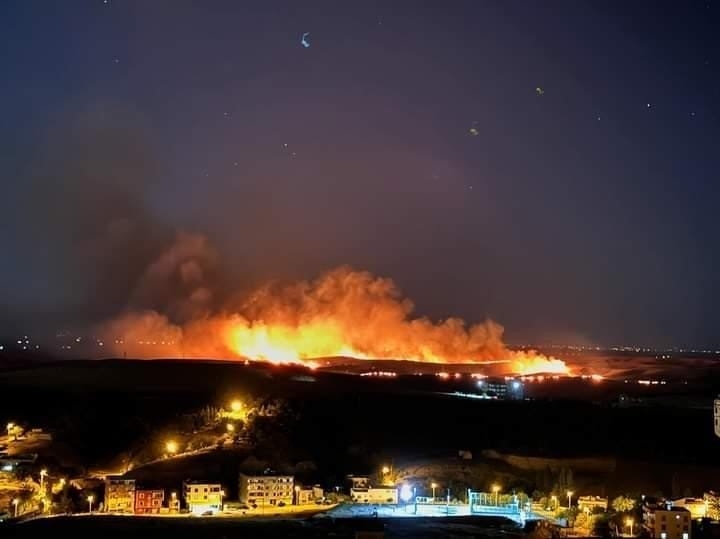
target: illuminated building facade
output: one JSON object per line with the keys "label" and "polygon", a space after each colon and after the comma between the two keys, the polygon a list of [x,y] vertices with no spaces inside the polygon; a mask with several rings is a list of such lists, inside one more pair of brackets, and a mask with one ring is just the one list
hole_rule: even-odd
{"label": "illuminated building facade", "polygon": [[369,487],[367,488],[352,488],[350,492],[351,498],[355,503],[382,504],[398,504],[398,489],[393,487]]}
{"label": "illuminated building facade", "polygon": [[608,505],[608,498],[604,497],[596,496],[579,496],[578,499],[578,508],[581,512],[585,512],[586,510],[590,512],[597,510],[607,511]]}
{"label": "illuminated building facade", "polygon": [[136,488],[135,480],[118,477],[107,477],[105,484],[105,492],[104,507],[106,512],[113,513],[134,513],[135,495]]}
{"label": "illuminated building facade", "polygon": [[643,526],[652,539],[691,539],[691,513],[686,508],[673,506],[671,502],[658,504],[643,506]]}
{"label": "illuminated building facade", "polygon": [[183,493],[186,505],[190,513],[201,515],[205,513],[214,513],[222,511],[223,498],[224,493],[220,484],[197,481],[188,481],[183,484]]}
{"label": "illuminated building facade", "polygon": [[135,513],[140,514],[160,514],[164,498],[164,490],[141,490],[137,489],[135,493]]}
{"label": "illuminated building facade", "polygon": [[293,504],[294,490],[294,477],[285,475],[250,475],[240,474],[239,479],[239,498],[242,503],[262,505],[277,505],[281,503],[288,505]]}

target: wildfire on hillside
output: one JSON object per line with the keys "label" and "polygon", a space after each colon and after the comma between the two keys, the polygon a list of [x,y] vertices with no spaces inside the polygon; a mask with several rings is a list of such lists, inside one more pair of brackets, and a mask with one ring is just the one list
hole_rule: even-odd
{"label": "wildfire on hillside", "polygon": [[[195,236],[180,236],[177,242],[148,269],[145,280],[137,288],[156,302],[151,308],[134,308],[100,328],[108,342],[122,343],[122,353],[142,357],[149,354],[135,343],[159,341],[173,343],[172,353],[186,357],[224,357],[315,365],[314,359],[342,356],[363,359],[395,359],[437,363],[467,364],[506,363],[508,373],[526,375],[538,373],[571,374],[564,361],[531,351],[511,351],[503,344],[503,327],[490,320],[471,325],[458,318],[449,318],[439,321],[413,316],[413,303],[403,296],[392,280],[347,267],[336,268],[311,281],[266,284],[222,307],[210,308],[210,302],[216,295],[206,276],[213,270],[203,266],[214,263],[216,257],[203,239]],[[163,305],[158,305],[158,290],[170,282],[181,282],[181,294],[169,294]]]}

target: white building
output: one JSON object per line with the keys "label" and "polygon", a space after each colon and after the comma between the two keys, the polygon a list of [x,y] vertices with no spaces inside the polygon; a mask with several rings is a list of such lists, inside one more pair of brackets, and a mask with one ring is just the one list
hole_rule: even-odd
{"label": "white building", "polygon": [[262,505],[275,505],[282,504],[289,505],[293,504],[294,490],[294,477],[281,475],[263,475],[253,476],[240,474],[239,479],[239,499],[242,503]]}
{"label": "white building", "polygon": [[652,539],[691,539],[691,514],[687,509],[680,507],[673,507],[672,503],[643,507],[643,525]]}
{"label": "white building", "polygon": [[398,489],[393,487],[381,487],[377,488],[369,487],[367,488],[352,488],[350,492],[351,498],[355,503],[382,504],[398,504]]}
{"label": "white building", "polygon": [[220,484],[195,481],[188,481],[183,484],[183,490],[184,498],[188,509],[192,514],[201,515],[205,513],[216,513],[222,511],[224,492]]}

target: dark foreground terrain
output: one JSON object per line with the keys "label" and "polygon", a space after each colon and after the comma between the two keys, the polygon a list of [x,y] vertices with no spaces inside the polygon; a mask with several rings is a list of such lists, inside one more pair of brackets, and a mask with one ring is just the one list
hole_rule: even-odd
{"label": "dark foreground terrain", "polygon": [[281,519],[252,519],[169,517],[146,517],[82,516],[78,517],[58,517],[36,520],[0,528],[2,538],[49,537],[115,538],[138,537],[160,537],[204,539],[230,539],[243,537],[260,538],[309,538],[334,537],[339,539],[355,537],[358,530],[384,530],[386,538],[408,538],[425,539],[452,537],[504,537],[509,539],[523,537],[523,531],[509,520],[481,517],[449,518],[343,519],[318,518],[301,520]]}
{"label": "dark foreground terrain", "polygon": [[[137,477],[167,478],[166,488],[180,488],[180,480],[191,477],[220,480],[234,497],[240,461],[251,455],[277,468],[305,461],[310,474],[301,480],[319,482],[328,488],[341,483],[347,473],[372,473],[392,459],[399,472],[405,464],[428,460],[457,459],[460,448],[475,455],[458,473],[466,475],[468,487],[482,488],[496,480],[509,488],[547,491],[553,480],[541,478],[545,469],[573,468],[576,487],[610,495],[629,492],[683,496],[687,490],[696,495],[720,487],[720,441],[713,434],[712,394],[684,384],[647,387],[621,381],[596,384],[581,380],[543,382],[542,390],[529,388],[527,394],[535,400],[515,401],[492,401],[453,397],[452,392],[472,390],[473,379],[443,381],[434,376],[400,376],[388,379],[229,362],[108,360],[104,361],[66,361],[0,371],[0,408],[6,420],[49,429],[69,462],[81,471],[105,466],[133,444],[160,446],[169,434],[162,429],[183,414],[207,405],[221,405],[231,398],[279,398],[287,403],[288,413],[253,433],[254,444],[240,448],[237,456],[208,455],[188,463],[187,469],[170,464],[151,471],[135,470]],[[541,464],[518,469],[482,457],[483,451],[490,449],[506,454],[542,457]],[[610,457],[616,464],[602,471],[586,470],[558,459]],[[644,399],[641,405],[617,406],[617,398],[622,391]],[[51,452],[41,456],[51,468],[59,457]],[[464,487],[457,477],[451,479],[461,492]]]}

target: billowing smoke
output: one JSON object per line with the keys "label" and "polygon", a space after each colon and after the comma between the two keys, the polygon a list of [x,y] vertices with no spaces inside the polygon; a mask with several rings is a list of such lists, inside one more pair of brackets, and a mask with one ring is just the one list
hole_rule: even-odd
{"label": "billowing smoke", "polygon": [[118,354],[130,357],[176,356],[260,359],[279,362],[301,362],[321,357],[344,356],[458,363],[490,361],[512,361],[512,370],[527,372],[565,372],[564,363],[537,355],[509,351],[502,342],[503,327],[489,320],[471,326],[456,317],[437,322],[415,315],[412,302],[403,296],[394,281],[347,267],[333,269],[310,281],[268,283],[246,290],[229,286],[222,259],[203,234],[176,232],[156,219],[146,202],[157,177],[145,128],[132,114],[98,109],[52,138],[52,144],[29,182],[25,202],[39,218],[28,225],[36,234],[38,249],[28,255],[35,267],[53,268],[42,291],[47,305],[63,305],[56,315],[85,328],[92,325],[93,332]]}
{"label": "billowing smoke", "polygon": [[532,353],[510,352],[502,342],[503,327],[491,321],[468,326],[460,319],[452,318],[439,322],[413,316],[413,303],[402,296],[394,281],[347,267],[331,270],[314,280],[291,283],[267,283],[213,314],[206,307],[206,300],[214,294],[202,278],[208,265],[212,266],[216,261],[203,238],[179,235],[175,244],[162,254],[143,277],[138,289],[147,291],[150,298],[156,286],[162,291],[165,282],[188,284],[185,295],[167,305],[171,315],[153,310],[131,311],[99,329],[107,342],[116,343],[123,352],[132,351],[132,355],[167,354],[169,350],[184,357],[227,357],[258,359],[276,362],[300,362],[324,357],[347,356],[362,358],[402,359],[443,363],[460,363],[510,361],[510,370],[520,372],[565,372],[566,368],[562,362]]}

